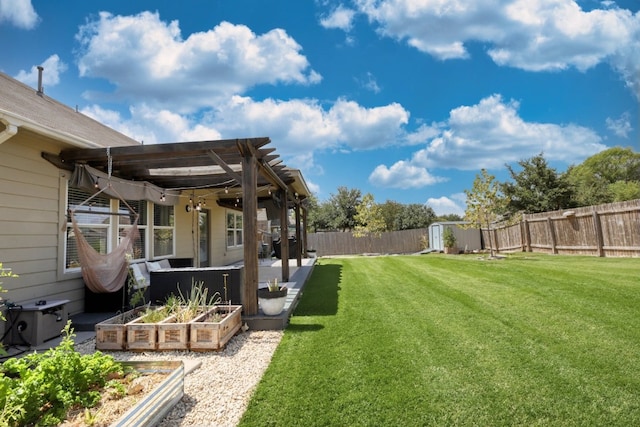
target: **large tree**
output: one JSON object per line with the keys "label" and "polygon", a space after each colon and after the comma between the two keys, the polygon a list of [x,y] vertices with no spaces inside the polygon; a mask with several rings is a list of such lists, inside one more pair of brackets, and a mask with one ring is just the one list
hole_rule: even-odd
{"label": "large tree", "polygon": [[640,198],[640,153],[635,152],[630,148],[613,147],[587,158],[582,164],[570,167],[566,173],[568,181],[574,188],[574,201],[577,206],[586,206]]}
{"label": "large tree", "polygon": [[333,218],[335,217],[333,207],[330,202],[319,203],[316,197],[313,195],[306,200],[308,212],[307,223],[308,221],[307,230],[312,232],[332,230],[333,228]]}
{"label": "large tree", "polygon": [[511,215],[518,212],[529,213],[535,213],[561,209],[569,206],[571,202],[571,187],[565,178],[548,165],[542,153],[538,155],[518,162],[521,170],[517,173],[510,165],[506,165],[513,182],[502,183],[502,191],[505,197],[509,199],[507,210]]}
{"label": "large tree", "polygon": [[[470,226],[481,229],[490,229],[492,223],[496,221],[504,212],[508,201],[501,193],[500,184],[495,180],[495,176],[488,173],[486,169],[481,169],[480,174],[477,174],[474,180],[472,190],[464,190],[467,197],[465,215],[465,220],[470,221]],[[494,257],[494,248],[490,237],[487,243],[489,246],[491,256]]]}
{"label": "large tree", "polygon": [[396,220],[398,216],[399,216],[403,209],[403,204],[391,200],[387,200],[386,202],[380,205],[381,212],[385,223],[385,227],[386,231],[393,231],[398,230],[394,227],[396,227]]}
{"label": "large tree", "polygon": [[375,203],[374,196],[368,193],[364,195],[361,202],[357,207],[357,213],[355,217],[356,221],[356,225],[353,232],[354,236],[359,237],[364,237],[369,236],[380,237],[381,233],[385,231],[386,227],[380,206]]}
{"label": "large tree", "polygon": [[341,185],[338,189],[338,194],[332,194],[329,201],[334,210],[333,229],[345,231],[354,229],[356,222],[357,207],[361,201],[361,191],[358,189],[349,189]]}
{"label": "large tree", "polygon": [[403,206],[403,207],[396,219],[395,226],[395,230],[406,230],[411,229],[426,228],[435,221],[436,217],[435,213],[431,207],[423,204],[409,204]]}

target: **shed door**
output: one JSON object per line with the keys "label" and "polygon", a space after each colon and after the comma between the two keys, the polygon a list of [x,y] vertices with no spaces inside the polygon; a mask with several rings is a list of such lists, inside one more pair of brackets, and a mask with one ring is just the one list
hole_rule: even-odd
{"label": "shed door", "polygon": [[443,248],[442,242],[441,239],[441,227],[439,226],[435,226],[437,227],[432,227],[432,249],[437,250],[442,250]]}

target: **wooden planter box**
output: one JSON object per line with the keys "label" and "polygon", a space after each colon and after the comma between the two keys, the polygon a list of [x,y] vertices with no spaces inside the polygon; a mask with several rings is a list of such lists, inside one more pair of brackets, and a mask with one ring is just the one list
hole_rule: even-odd
{"label": "wooden planter box", "polygon": [[157,340],[157,350],[182,350],[188,348],[188,323],[179,323],[175,321],[176,316],[174,315],[158,324],[157,325],[157,331],[158,335]]}
{"label": "wooden planter box", "polygon": [[[189,349],[196,351],[219,350],[223,348],[226,344],[241,327],[241,305],[220,305],[212,308],[207,312],[190,322],[190,332]],[[219,321],[213,321],[214,314],[220,314],[224,317]]]}
{"label": "wooden planter box", "polygon": [[[147,315],[143,315],[132,321],[126,324],[126,341],[127,345],[126,346],[128,350],[156,350],[157,348],[158,327],[159,323],[144,323],[143,320]],[[163,307],[158,307],[157,310],[163,309]]]}
{"label": "wooden planter box", "polygon": [[[157,324],[157,331],[158,335],[157,346],[157,350],[186,350],[189,346],[189,322],[176,322],[177,315],[174,315]],[[200,307],[199,309],[203,314],[209,311],[210,307]]]}
{"label": "wooden planter box", "polygon": [[126,325],[131,319],[135,319],[145,309],[142,307],[138,307],[98,323],[95,327],[96,335],[96,349],[101,350],[122,350],[126,349],[127,340],[126,336]]}

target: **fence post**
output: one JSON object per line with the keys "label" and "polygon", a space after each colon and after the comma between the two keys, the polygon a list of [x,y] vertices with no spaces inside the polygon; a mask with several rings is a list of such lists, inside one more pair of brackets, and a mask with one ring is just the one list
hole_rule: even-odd
{"label": "fence post", "polygon": [[597,251],[599,257],[605,257],[604,250],[604,241],[602,232],[602,228],[600,220],[600,216],[597,211],[594,210],[592,216],[593,214],[593,219],[596,239]]}
{"label": "fence post", "polygon": [[522,222],[522,229],[523,251],[530,252],[531,252],[531,239],[530,234],[529,223],[527,219],[523,219]]}
{"label": "fence post", "polygon": [[553,223],[550,217],[547,217],[547,224],[549,228],[549,233],[551,240],[552,254],[557,254],[558,252],[556,246],[557,245],[556,241],[556,237]]}

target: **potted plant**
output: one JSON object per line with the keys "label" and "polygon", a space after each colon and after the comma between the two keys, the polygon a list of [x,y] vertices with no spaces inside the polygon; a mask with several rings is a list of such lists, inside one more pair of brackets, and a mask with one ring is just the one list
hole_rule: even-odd
{"label": "potted plant", "polygon": [[456,254],[458,251],[456,245],[456,238],[452,229],[450,228],[445,228],[443,234],[444,252],[447,254]]}
{"label": "potted plant", "polygon": [[266,288],[259,288],[257,291],[259,304],[265,315],[277,315],[281,313],[284,308],[288,291],[286,286],[281,287],[278,285],[277,278],[272,282],[268,280]]}

